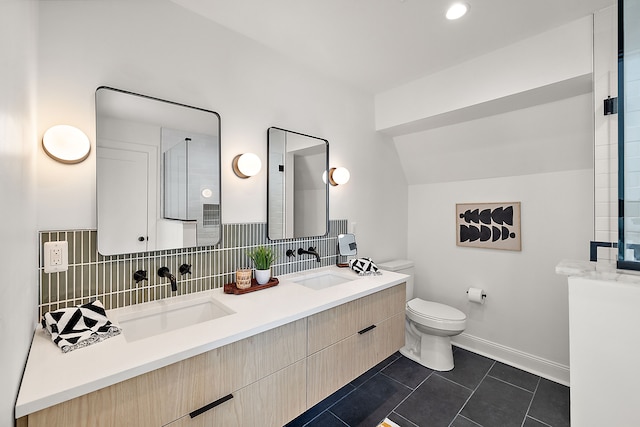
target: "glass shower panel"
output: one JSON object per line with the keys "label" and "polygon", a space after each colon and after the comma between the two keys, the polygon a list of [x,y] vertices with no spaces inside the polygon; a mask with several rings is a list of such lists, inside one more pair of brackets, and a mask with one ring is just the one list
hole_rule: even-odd
{"label": "glass shower panel", "polygon": [[620,0],[619,5],[619,35],[618,39],[619,57],[618,73],[619,83],[618,93],[619,111],[618,123],[619,151],[619,196],[620,200],[619,219],[620,240],[618,246],[618,268],[640,270],[640,28],[637,24],[640,20],[640,0]]}

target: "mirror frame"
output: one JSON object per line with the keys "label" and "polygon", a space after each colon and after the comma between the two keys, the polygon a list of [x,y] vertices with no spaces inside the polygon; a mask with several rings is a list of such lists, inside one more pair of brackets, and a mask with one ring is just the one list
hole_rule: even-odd
{"label": "mirror frame", "polygon": [[267,225],[266,229],[268,239],[272,241],[278,241],[305,238],[318,237],[326,237],[329,233],[329,184],[328,177],[325,183],[325,215],[324,228],[325,230],[323,234],[315,235],[295,236],[279,238],[273,238],[269,235],[269,231],[271,198],[270,157],[271,140],[270,138],[271,130],[276,130],[318,140],[323,142],[326,148],[325,159],[325,169],[324,174],[328,173],[329,167],[329,144],[328,140],[302,133],[273,126],[268,128],[267,133]]}
{"label": "mirror frame", "polygon": [[[221,150],[221,117],[217,112],[210,110],[160,98],[103,85],[96,88],[94,95],[95,96],[96,134],[95,140],[96,152],[96,207],[98,252],[102,255],[116,255],[167,250],[181,249],[195,247],[208,247],[220,244],[222,237],[222,173]],[[217,121],[217,125],[215,129],[217,140],[217,146],[215,149],[217,157],[217,170],[214,175],[218,182],[218,186],[215,193],[217,195],[220,215],[220,221],[217,241],[201,245],[186,245],[171,247],[158,247],[142,249],[137,251],[129,251],[105,254],[99,250],[100,234],[99,211],[100,207],[98,185],[98,170],[99,130],[99,119],[98,96],[99,91],[103,89],[126,95],[134,96],[146,100],[160,102],[164,105],[179,107],[203,113],[212,114]],[[160,172],[157,183],[159,195],[162,191],[163,184],[162,177],[164,172]],[[164,207],[164,202],[160,201],[160,211],[156,214],[157,219],[162,218]],[[159,151],[159,160],[158,169],[162,169],[162,153]],[[194,132],[194,134],[206,135],[203,131]]]}
{"label": "mirror frame", "polygon": [[[626,270],[640,271],[640,242],[638,238],[637,224],[639,217],[637,212],[640,202],[635,191],[637,186],[633,183],[634,171],[637,167],[637,161],[634,153],[630,154],[624,150],[637,139],[629,131],[636,123],[634,108],[630,108],[627,101],[634,94],[629,95],[639,68],[636,60],[638,56],[638,46],[640,46],[640,34],[635,29],[635,23],[640,14],[635,6],[637,2],[633,2],[629,5],[623,0],[618,0],[618,98],[611,98],[614,115],[617,107],[618,121],[618,235],[616,268]],[[610,242],[597,242],[591,241],[591,248],[596,251],[592,258],[597,259],[597,246],[610,247],[614,245]]]}

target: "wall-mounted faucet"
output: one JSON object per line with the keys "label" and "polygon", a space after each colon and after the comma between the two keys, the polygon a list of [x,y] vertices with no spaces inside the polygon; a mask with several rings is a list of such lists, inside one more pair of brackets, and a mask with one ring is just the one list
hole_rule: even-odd
{"label": "wall-mounted faucet", "polygon": [[161,267],[158,271],[158,275],[161,277],[169,279],[171,284],[171,288],[173,292],[177,292],[177,284],[175,276],[170,272],[169,268],[165,267]]}
{"label": "wall-mounted faucet", "polygon": [[297,255],[307,254],[314,255],[316,258],[317,262],[321,262],[320,257],[321,256],[317,253],[316,248],[312,247],[309,247],[308,250],[304,250],[303,248],[299,248],[297,252],[299,254]]}

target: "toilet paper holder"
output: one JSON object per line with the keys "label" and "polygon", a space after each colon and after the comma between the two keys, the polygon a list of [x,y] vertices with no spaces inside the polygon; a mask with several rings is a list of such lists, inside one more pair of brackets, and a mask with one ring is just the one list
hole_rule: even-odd
{"label": "toilet paper holder", "polygon": [[[487,297],[486,291],[485,293],[484,290],[481,294],[481,296],[483,299]],[[469,290],[467,290],[466,292],[468,295],[469,291]]]}

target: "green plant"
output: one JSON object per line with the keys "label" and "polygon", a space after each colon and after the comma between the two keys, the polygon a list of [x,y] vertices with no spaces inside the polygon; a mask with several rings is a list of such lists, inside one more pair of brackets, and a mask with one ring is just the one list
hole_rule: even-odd
{"label": "green plant", "polygon": [[247,256],[253,261],[254,265],[257,270],[266,270],[270,268],[276,257],[274,250],[271,247],[259,246],[247,252]]}

